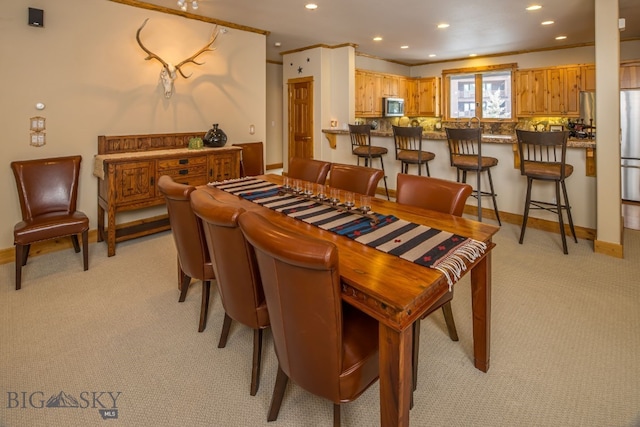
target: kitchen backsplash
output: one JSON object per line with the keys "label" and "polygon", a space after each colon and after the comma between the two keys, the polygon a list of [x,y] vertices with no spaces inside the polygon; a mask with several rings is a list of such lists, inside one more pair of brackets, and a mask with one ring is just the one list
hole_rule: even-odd
{"label": "kitchen backsplash", "polygon": [[[422,127],[424,131],[444,131],[444,127],[458,128],[467,126],[468,121],[444,121],[440,118],[428,117],[417,117],[413,118],[403,117],[395,118],[364,118],[356,119],[356,123],[363,124],[370,124],[372,128],[384,132],[392,132],[392,126],[418,126]],[[562,125],[566,130],[569,119],[561,117],[520,117],[517,123],[511,122],[492,122],[480,123],[484,134],[500,134],[507,135],[515,133],[515,129],[538,130],[543,130],[548,131],[550,125]],[[475,120],[473,125],[476,126]]]}

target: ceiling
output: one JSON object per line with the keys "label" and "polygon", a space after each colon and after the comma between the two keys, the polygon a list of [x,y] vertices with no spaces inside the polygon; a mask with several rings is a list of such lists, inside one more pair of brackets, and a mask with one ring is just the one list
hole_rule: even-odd
{"label": "ceiling", "polygon": [[[409,65],[467,58],[473,53],[479,56],[571,46],[593,43],[595,39],[595,0],[490,0],[480,1],[458,0],[313,0],[319,7],[314,11],[305,10],[306,0],[199,0],[199,10],[192,10],[190,4],[187,12],[269,32],[267,39],[267,60],[282,62],[281,53],[320,44],[334,46],[348,43],[357,45],[356,52]],[[626,21],[626,29],[620,33],[621,40],[640,39],[640,0],[619,0],[619,16]],[[147,3],[178,10],[176,0],[147,0]],[[542,9],[530,12],[524,9],[531,4],[540,4]],[[439,23],[451,24],[447,29],[437,29]],[[543,26],[542,21],[553,20],[555,24]],[[555,40],[558,35],[566,36],[566,40]],[[372,40],[378,35],[384,39],[378,42]],[[408,49],[401,49],[401,45],[407,45]]]}

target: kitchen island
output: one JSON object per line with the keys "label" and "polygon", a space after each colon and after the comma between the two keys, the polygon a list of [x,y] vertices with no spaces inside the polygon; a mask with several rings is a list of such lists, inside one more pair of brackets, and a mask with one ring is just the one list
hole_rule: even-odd
{"label": "kitchen island", "polygon": [[[595,239],[596,219],[596,178],[595,157],[596,139],[572,139],[568,141],[567,162],[575,167],[572,176],[566,180],[567,190],[572,209],[573,219],[579,238]],[[500,162],[492,171],[498,206],[502,219],[508,222],[521,224],[526,190],[527,179],[520,175],[516,135],[483,134],[483,155],[497,158]],[[456,181],[456,170],[450,165],[445,131],[427,131],[423,133],[424,150],[432,152],[437,156],[429,165],[431,176]],[[341,129],[323,129],[322,132],[328,143],[322,146],[322,160],[341,163],[356,164],[356,158],[351,153],[349,131]],[[384,161],[388,184],[391,194],[395,193],[397,175],[401,170],[399,161],[395,159],[395,146],[392,132],[371,130],[371,144],[386,147],[389,152]],[[530,214],[529,226],[557,231],[557,215],[542,210],[532,210]],[[555,195],[555,188],[551,182],[548,186],[536,185],[533,189],[533,198],[551,201]],[[484,201],[483,218],[487,221],[492,221],[493,215],[491,203]],[[476,200],[470,196],[467,202],[468,208],[465,213],[473,213],[476,208]],[[472,186],[476,178],[472,176],[468,180]],[[410,167],[409,173],[417,173],[415,167]],[[379,167],[379,162],[374,160],[374,167]],[[483,182],[483,187],[488,189],[488,182]]]}

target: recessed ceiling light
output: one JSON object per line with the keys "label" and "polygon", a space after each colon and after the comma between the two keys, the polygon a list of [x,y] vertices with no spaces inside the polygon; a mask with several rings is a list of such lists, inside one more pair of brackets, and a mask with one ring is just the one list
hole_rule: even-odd
{"label": "recessed ceiling light", "polygon": [[561,36],[558,36],[554,39],[559,40],[563,40],[567,38],[567,36],[563,36],[565,35]]}
{"label": "recessed ceiling light", "polygon": [[436,57],[436,54],[430,54],[427,56],[432,57]]}
{"label": "recessed ceiling light", "polygon": [[447,28],[451,25],[447,23],[440,23],[442,24],[438,24],[437,27],[438,28],[442,29]]}
{"label": "recessed ceiling light", "polygon": [[526,8],[527,11],[532,11],[539,10],[543,7],[539,5],[532,5]]}
{"label": "recessed ceiling light", "polygon": [[544,21],[540,24],[543,25],[549,25],[554,24],[554,21],[552,20],[547,20],[549,21]]}
{"label": "recessed ceiling light", "polygon": [[469,54],[469,57],[475,57],[478,55],[474,53],[471,54]]}
{"label": "recessed ceiling light", "polygon": [[403,49],[407,49],[410,47],[408,45],[404,45],[399,48]]}
{"label": "recessed ceiling light", "polygon": [[313,3],[310,3],[305,5],[305,8],[309,10],[314,10],[318,8],[318,5]]}
{"label": "recessed ceiling light", "polygon": [[378,36],[377,36],[373,38],[373,41],[381,41],[383,40],[382,37]]}

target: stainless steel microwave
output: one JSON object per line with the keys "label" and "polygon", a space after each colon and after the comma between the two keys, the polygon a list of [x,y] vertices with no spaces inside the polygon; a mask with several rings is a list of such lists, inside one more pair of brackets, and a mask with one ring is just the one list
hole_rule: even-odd
{"label": "stainless steel microwave", "polygon": [[400,117],[404,116],[404,99],[400,98],[383,98],[383,111],[385,117]]}

